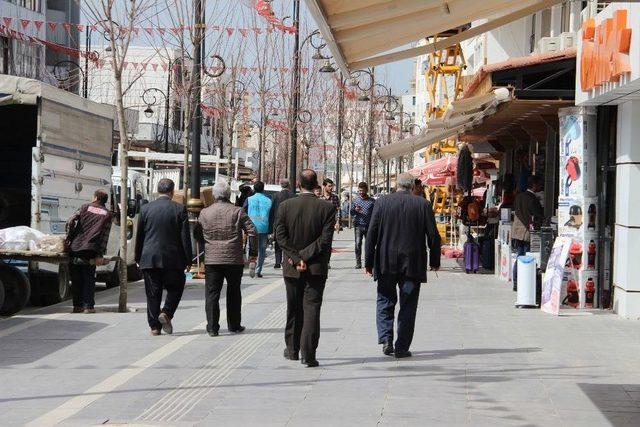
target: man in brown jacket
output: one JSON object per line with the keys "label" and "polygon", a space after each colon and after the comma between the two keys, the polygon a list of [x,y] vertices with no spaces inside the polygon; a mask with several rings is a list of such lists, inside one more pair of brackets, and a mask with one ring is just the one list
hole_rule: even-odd
{"label": "man in brown jacket", "polygon": [[213,337],[219,334],[219,319],[220,315],[219,300],[225,278],[227,282],[226,302],[228,330],[233,333],[241,333],[246,329],[241,324],[241,281],[244,267],[243,258],[243,232],[249,236],[250,246],[250,255],[255,256],[254,238],[257,234],[255,227],[249,217],[243,209],[232,204],[229,199],[231,192],[229,186],[226,182],[218,182],[213,187],[212,191],[216,202],[201,212],[194,231],[199,242],[204,243],[205,253],[205,288],[206,295],[205,308],[207,319],[207,332]]}
{"label": "man in brown jacket", "polygon": [[95,313],[94,305],[96,265],[101,265],[105,263],[103,256],[106,250],[112,221],[112,214],[105,206],[109,196],[104,190],[97,190],[94,194],[93,202],[84,205],[68,220],[68,231],[67,242],[71,258],[71,262],[69,266],[72,284],[73,304],[73,313]]}

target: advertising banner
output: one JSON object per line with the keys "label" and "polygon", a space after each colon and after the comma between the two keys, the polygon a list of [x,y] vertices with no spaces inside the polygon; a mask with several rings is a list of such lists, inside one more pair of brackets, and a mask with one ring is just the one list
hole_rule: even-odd
{"label": "advertising banner", "polygon": [[560,306],[567,308],[584,308],[593,307],[595,303],[595,292],[597,241],[597,205],[596,182],[597,176],[596,167],[596,138],[595,134],[596,122],[595,111],[589,107],[571,107],[559,110],[560,134],[559,161],[560,175],[558,209],[558,236],[569,239],[564,275],[565,289],[561,293],[564,297]]}
{"label": "advertising banner", "polygon": [[563,237],[559,237],[555,240],[547,265],[547,267],[542,285],[541,306],[541,310],[550,314],[559,315],[561,299],[563,294],[562,290],[564,279],[566,261],[567,261],[572,240],[571,238]]}

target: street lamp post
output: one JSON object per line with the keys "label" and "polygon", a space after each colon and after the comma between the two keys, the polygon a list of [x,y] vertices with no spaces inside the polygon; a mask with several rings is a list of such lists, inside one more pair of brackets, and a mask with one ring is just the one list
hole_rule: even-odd
{"label": "street lamp post", "polygon": [[[164,127],[163,132],[164,152],[168,154],[168,139],[169,117],[169,92],[164,92],[157,88],[153,87],[145,90],[141,96],[147,107],[144,111],[146,117],[151,117],[154,113],[152,107],[158,105],[158,102],[156,94],[162,96],[164,101]],[[168,90],[171,88],[168,84]]]}
{"label": "street lamp post", "polygon": [[[290,119],[291,128],[290,131],[290,150],[289,177],[291,185],[292,192],[296,192],[297,156],[298,120],[300,116],[300,53],[307,41],[310,41],[312,47],[318,52],[327,45],[323,41],[318,44],[314,43],[314,38],[319,36],[320,32],[316,30],[311,33],[301,42],[299,41],[300,0],[294,0],[293,9],[293,25],[295,29],[294,40],[293,74],[292,83],[292,105]],[[328,61],[320,70],[320,72],[327,73],[335,72],[335,70]],[[313,59],[328,59],[317,53]]]}
{"label": "street lamp post", "polygon": [[192,94],[194,101],[195,107],[191,130],[192,144],[191,172],[190,177],[190,187],[191,195],[187,203],[187,209],[197,216],[204,206],[200,198],[201,173],[200,166],[201,135],[202,131],[201,100],[201,76],[202,54],[202,29],[203,15],[202,0],[194,0],[194,16],[195,24],[193,29],[194,33],[193,60],[193,76]]}
{"label": "street lamp post", "polygon": [[233,148],[233,137],[235,128],[236,108],[241,101],[240,95],[245,92],[245,85],[241,81],[233,79],[226,83],[224,87],[225,107],[226,105],[226,94],[231,86],[231,90],[229,103],[231,118],[229,125],[229,140],[227,156],[228,154],[228,167],[227,171],[229,182],[232,178]]}

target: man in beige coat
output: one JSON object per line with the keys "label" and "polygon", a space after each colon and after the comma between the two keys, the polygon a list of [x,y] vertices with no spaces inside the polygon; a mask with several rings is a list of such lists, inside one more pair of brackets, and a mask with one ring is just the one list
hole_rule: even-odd
{"label": "man in beige coat", "polygon": [[[207,319],[207,332],[213,337],[219,334],[219,319],[220,315],[219,300],[225,278],[227,283],[226,305],[228,330],[232,333],[241,333],[246,329],[241,324],[241,281],[244,267],[243,256],[243,231],[250,237],[250,242],[256,239],[251,238],[257,235],[255,227],[249,217],[243,209],[232,204],[229,199],[231,192],[229,185],[225,182],[218,182],[212,189],[215,203],[201,212],[194,231],[196,239],[204,243],[205,251],[205,287],[206,297],[205,308]],[[252,246],[249,252],[256,252]]]}

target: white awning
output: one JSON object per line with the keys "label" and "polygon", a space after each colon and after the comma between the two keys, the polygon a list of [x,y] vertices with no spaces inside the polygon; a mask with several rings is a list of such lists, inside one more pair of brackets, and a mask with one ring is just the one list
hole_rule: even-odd
{"label": "white awning", "polygon": [[508,88],[499,88],[487,94],[451,102],[442,118],[430,121],[427,128],[418,135],[387,145],[380,147],[377,151],[378,156],[383,160],[409,155],[417,151],[442,140],[450,138],[474,127],[482,123],[484,117],[494,114],[498,105],[511,99],[511,94]]}
{"label": "white awning", "polygon": [[[362,0],[306,0],[308,7],[337,63],[343,73],[412,57],[439,50],[549,7],[561,2],[561,0]],[[486,20],[486,22],[428,45],[398,51],[394,50],[428,37],[467,25],[473,21]]]}

